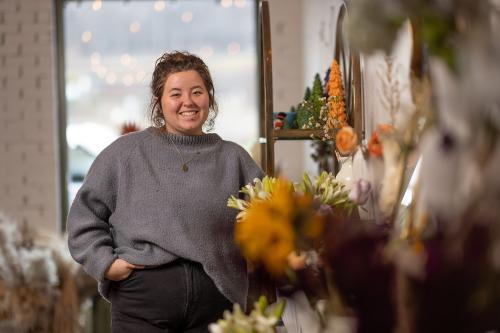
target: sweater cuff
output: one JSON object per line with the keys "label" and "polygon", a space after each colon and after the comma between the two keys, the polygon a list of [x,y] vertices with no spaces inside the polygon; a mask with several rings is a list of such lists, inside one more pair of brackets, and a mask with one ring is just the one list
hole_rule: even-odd
{"label": "sweater cuff", "polygon": [[105,281],[105,274],[107,270],[110,266],[118,257],[117,255],[113,253],[112,248],[108,248],[111,250],[104,253],[102,253],[106,251],[101,251],[95,255],[95,258],[93,258],[91,263],[86,268],[87,273],[95,279],[100,282]]}

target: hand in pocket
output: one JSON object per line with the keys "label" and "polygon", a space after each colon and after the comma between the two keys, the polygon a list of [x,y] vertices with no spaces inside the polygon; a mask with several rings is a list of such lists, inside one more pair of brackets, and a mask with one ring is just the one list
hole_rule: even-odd
{"label": "hand in pocket", "polygon": [[135,265],[128,262],[122,259],[118,258],[112,263],[106,272],[105,275],[106,278],[113,281],[121,281],[127,279],[134,269],[142,269],[145,267],[142,265]]}

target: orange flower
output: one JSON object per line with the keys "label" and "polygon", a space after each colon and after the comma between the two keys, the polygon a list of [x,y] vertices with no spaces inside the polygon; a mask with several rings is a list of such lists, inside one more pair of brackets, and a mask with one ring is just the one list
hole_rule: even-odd
{"label": "orange flower", "polygon": [[384,134],[388,134],[393,132],[394,131],[394,127],[390,124],[384,123],[380,123],[377,129],[379,133]]}
{"label": "orange flower", "polygon": [[348,126],[344,126],[337,132],[335,141],[337,149],[342,155],[348,155],[352,153],[358,145],[358,141],[357,136],[352,127]]}
{"label": "orange flower", "polygon": [[383,153],[383,149],[382,144],[379,139],[379,133],[376,131],[374,131],[368,143],[368,150],[372,156],[376,157],[380,157]]}
{"label": "orange flower", "polygon": [[393,132],[394,131],[394,127],[390,124],[385,123],[381,123],[373,133],[368,143],[368,150],[372,156],[377,157],[379,157],[383,155],[383,146],[381,141],[380,140],[380,134],[389,134]]}

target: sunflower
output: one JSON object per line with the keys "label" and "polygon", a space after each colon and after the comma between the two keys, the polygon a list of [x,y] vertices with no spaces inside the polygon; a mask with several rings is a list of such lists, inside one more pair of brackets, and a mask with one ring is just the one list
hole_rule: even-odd
{"label": "sunflower", "polygon": [[271,195],[265,199],[255,199],[250,202],[245,214],[240,221],[236,224],[235,235],[236,244],[241,248],[244,257],[253,262],[261,263],[265,266],[266,270],[275,275],[279,276],[284,274],[287,266],[287,256],[294,250],[295,234],[293,229],[294,201],[293,187],[291,183],[280,179],[274,185]]}
{"label": "sunflower", "polygon": [[320,236],[323,229],[323,222],[313,209],[313,201],[312,196],[294,192],[292,183],[281,179],[274,184],[271,195],[264,199],[255,199],[250,202],[243,217],[236,223],[235,236],[235,241],[242,251],[244,257],[252,262],[262,264],[266,270],[275,276],[283,276],[288,268],[288,257],[292,251],[296,250],[302,239],[310,240]]}

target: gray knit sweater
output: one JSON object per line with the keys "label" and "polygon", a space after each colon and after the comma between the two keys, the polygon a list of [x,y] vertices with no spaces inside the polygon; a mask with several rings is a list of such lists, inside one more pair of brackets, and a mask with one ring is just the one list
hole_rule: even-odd
{"label": "gray knit sweater", "polygon": [[[170,134],[151,127],[145,130],[120,137],[96,157],[70,209],[67,225],[69,250],[74,259],[82,265],[86,271],[99,282],[99,289],[104,298],[108,296],[109,281],[104,277],[105,271],[117,257],[134,264],[152,266],[162,265],[178,258],[184,258],[201,263],[220,291],[230,300],[245,306],[248,289],[246,265],[234,243],[233,233],[236,211],[225,206],[230,195],[237,195],[240,188],[263,174],[261,170],[244,149],[234,143],[222,140],[217,134],[206,134],[199,136],[189,136]],[[188,164],[189,168],[187,172],[182,171],[182,160],[169,139],[174,142],[186,161],[193,158]]]}

